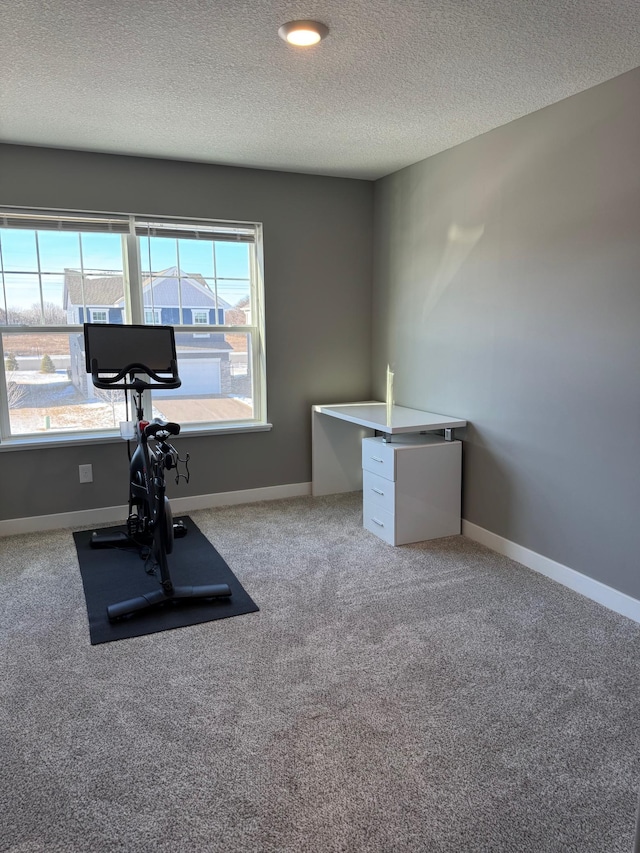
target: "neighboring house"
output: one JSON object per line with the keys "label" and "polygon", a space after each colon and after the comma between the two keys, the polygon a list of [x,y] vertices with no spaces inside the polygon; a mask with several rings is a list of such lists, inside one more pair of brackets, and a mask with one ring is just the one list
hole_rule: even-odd
{"label": "neighboring house", "polygon": [[[247,386],[250,381],[248,373],[243,377],[237,368],[238,352],[234,353],[234,365],[230,360],[230,353],[235,349],[222,332],[180,332],[179,325],[224,325],[227,312],[234,316],[241,309],[233,307],[212,292],[201,274],[185,274],[174,266],[154,275],[152,279],[143,280],[144,319],[147,324],[176,326],[176,344],[179,356],[182,385],[177,393],[190,396],[209,396],[219,394],[241,394],[240,384]],[[85,278],[83,287],[81,271],[65,269],[63,304],[69,324],[81,325],[85,322],[98,323],[123,323],[125,311],[123,277],[118,274]],[[84,335],[70,335],[71,375],[73,383],[88,397],[95,396],[95,390],[85,369]],[[231,323],[237,323],[239,318],[231,316]],[[249,361],[245,355],[244,363],[248,366]]]}

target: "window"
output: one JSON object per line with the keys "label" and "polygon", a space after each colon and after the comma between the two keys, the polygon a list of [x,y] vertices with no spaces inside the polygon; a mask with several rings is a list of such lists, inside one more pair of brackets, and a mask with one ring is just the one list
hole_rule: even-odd
{"label": "window", "polygon": [[8,444],[117,431],[125,413],[124,392],[96,390],[85,370],[83,323],[134,323],[174,325],[181,389],[152,392],[153,415],[180,422],[184,429],[247,429],[266,426],[261,228],[260,224],[180,220],[112,214],[0,209],[0,341],[5,370],[0,372],[0,440]]}
{"label": "window", "polygon": [[[207,325],[209,321],[208,318],[208,312],[203,310],[193,310],[193,323],[196,325]],[[194,338],[209,338],[209,332],[194,332],[193,335]]]}

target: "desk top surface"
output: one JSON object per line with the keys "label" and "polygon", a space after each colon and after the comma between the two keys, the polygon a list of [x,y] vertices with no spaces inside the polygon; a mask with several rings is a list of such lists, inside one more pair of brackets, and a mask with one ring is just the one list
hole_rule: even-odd
{"label": "desk top surface", "polygon": [[391,423],[388,423],[386,403],[374,401],[332,405],[314,405],[314,411],[389,434],[405,433],[466,427],[467,421],[436,413],[422,411],[394,405],[391,414]]}

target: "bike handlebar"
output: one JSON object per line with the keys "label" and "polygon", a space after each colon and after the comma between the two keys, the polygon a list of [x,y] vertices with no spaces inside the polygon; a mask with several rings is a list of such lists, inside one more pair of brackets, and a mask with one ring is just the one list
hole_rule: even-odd
{"label": "bike handlebar", "polygon": [[[165,377],[161,375],[142,363],[131,363],[111,377],[100,377],[97,359],[91,359],[91,374],[93,383],[96,387],[108,390],[112,389],[140,391],[153,388],[159,385],[167,389],[174,389],[180,387],[182,383],[178,375],[177,362],[172,359],[170,365],[170,375]],[[137,373],[143,373],[155,381],[151,382],[138,378]],[[126,381],[127,373],[136,377],[130,381]]]}

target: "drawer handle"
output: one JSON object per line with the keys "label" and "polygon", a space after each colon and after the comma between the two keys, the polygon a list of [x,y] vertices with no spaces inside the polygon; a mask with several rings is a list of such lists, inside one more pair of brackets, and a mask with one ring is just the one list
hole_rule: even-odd
{"label": "drawer handle", "polygon": [[384,527],[384,523],[374,517],[373,516],[371,520],[377,525],[381,527]]}
{"label": "drawer handle", "polygon": [[383,496],[384,496],[385,493],[381,490],[378,489],[374,487],[372,487],[372,491],[377,494]]}
{"label": "drawer handle", "polygon": [[385,462],[384,461],[383,459],[378,457],[372,456],[371,459],[376,462],[381,463]]}

